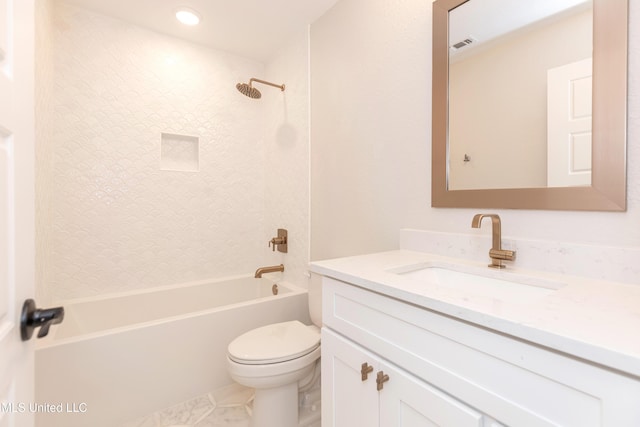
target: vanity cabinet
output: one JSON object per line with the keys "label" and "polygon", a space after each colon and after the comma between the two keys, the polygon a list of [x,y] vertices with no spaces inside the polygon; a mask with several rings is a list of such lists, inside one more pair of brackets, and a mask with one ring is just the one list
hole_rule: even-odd
{"label": "vanity cabinet", "polygon": [[323,348],[328,348],[322,358],[323,384],[323,391],[332,397],[323,401],[323,426],[383,426],[414,427],[434,425],[464,427],[482,427],[482,415],[410,374],[330,330],[324,328],[322,335]]}
{"label": "vanity cabinet", "polygon": [[[560,349],[546,348],[525,340],[457,319],[420,306],[324,276],[323,281],[322,377],[323,427],[468,426],[499,426],[640,427],[640,379],[567,354]],[[378,373],[389,376],[378,391],[376,382]]]}

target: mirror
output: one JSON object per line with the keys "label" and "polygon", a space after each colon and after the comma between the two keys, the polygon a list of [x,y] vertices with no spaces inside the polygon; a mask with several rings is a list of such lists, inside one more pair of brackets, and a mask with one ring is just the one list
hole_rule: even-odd
{"label": "mirror", "polygon": [[509,0],[470,0],[449,12],[449,122],[448,126],[449,162],[448,188],[452,190],[475,189],[524,188],[591,185],[591,160],[592,4],[591,0],[538,0],[534,3]]}
{"label": "mirror", "polygon": [[[588,210],[623,211],[626,206],[627,0],[552,0],[537,2],[524,0],[436,0],[433,5],[433,117],[432,152],[432,207],[453,207]],[[566,120],[569,111],[579,118],[580,128]],[[557,10],[543,10],[546,3]]]}

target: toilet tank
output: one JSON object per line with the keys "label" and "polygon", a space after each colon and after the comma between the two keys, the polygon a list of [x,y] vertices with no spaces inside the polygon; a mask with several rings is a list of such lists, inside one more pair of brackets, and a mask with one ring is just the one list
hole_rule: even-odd
{"label": "toilet tank", "polygon": [[308,294],[309,312],[311,320],[317,327],[322,327],[322,276],[312,273],[309,282]]}

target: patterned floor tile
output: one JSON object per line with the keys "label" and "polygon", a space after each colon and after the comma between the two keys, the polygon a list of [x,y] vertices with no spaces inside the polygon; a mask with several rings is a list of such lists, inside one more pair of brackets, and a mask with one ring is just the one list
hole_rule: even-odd
{"label": "patterned floor tile", "polygon": [[244,407],[237,406],[235,407],[221,407],[216,409],[205,418],[195,425],[195,427],[249,427],[250,419]]}
{"label": "patterned floor tile", "polygon": [[210,399],[208,395],[204,395],[183,403],[178,404],[158,412],[159,425],[163,427],[191,426],[207,416],[215,409],[215,405]]}
{"label": "patterned floor tile", "polygon": [[[237,384],[232,384],[185,402],[170,407],[122,425],[119,427],[249,427],[254,394],[254,390]],[[320,407],[319,402],[308,402],[310,405],[303,405],[301,413],[301,425],[308,427],[320,427],[319,415]]]}
{"label": "patterned floor tile", "polygon": [[253,399],[254,394],[254,390],[235,383],[222,388],[221,388],[210,393],[212,400],[216,405],[216,407],[223,407],[244,406]]}
{"label": "patterned floor tile", "polygon": [[157,427],[158,425],[156,421],[156,418],[154,414],[148,415],[140,418],[133,421],[127,422],[120,427]]}

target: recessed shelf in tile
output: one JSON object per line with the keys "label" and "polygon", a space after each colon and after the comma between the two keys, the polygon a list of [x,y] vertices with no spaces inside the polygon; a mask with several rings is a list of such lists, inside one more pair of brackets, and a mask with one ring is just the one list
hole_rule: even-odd
{"label": "recessed shelf in tile", "polygon": [[186,171],[196,172],[199,171],[199,137],[167,133],[161,133],[161,170]]}

